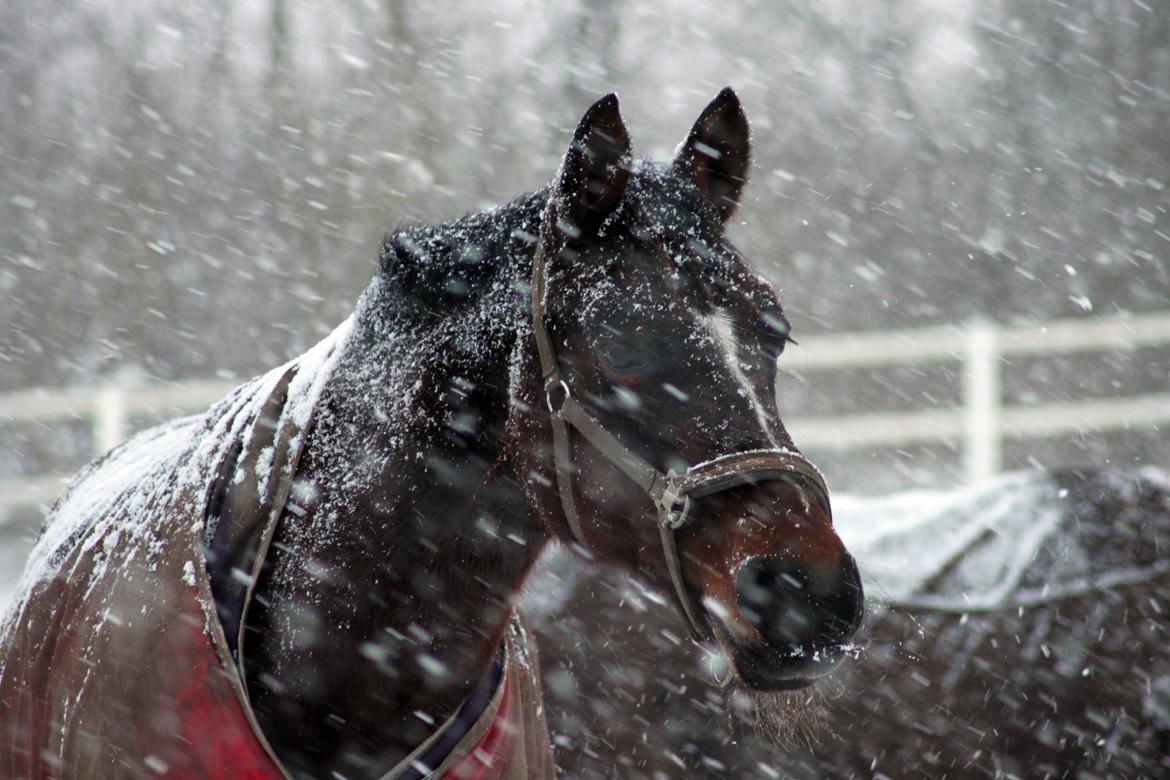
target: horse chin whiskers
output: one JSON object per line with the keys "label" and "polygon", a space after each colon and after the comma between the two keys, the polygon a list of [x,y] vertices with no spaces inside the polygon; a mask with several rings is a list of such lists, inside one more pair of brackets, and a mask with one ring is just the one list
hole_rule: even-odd
{"label": "horse chin whiskers", "polygon": [[736,722],[748,725],[762,738],[770,740],[781,750],[808,749],[827,735],[823,695],[817,687],[790,691],[770,691],[755,689],[745,685],[737,673],[732,673],[724,687],[724,700],[729,722],[734,730]]}
{"label": "horse chin whiskers", "polygon": [[[825,697],[820,684],[791,690],[767,690],[752,686],[744,678],[734,662],[735,655],[734,640],[725,626],[719,625],[714,630],[721,663],[709,663],[713,677],[723,692],[723,697],[729,728],[736,734],[744,724],[751,727],[759,737],[769,740],[782,750],[807,749],[828,735],[824,705]],[[726,667],[722,676],[715,670],[720,666]]]}
{"label": "horse chin whiskers", "polygon": [[721,685],[728,724],[733,733],[739,733],[744,726],[750,727],[758,737],[772,742],[783,751],[810,747],[826,735],[823,697],[819,686],[807,687],[791,690],[767,690],[752,686],[744,678],[734,662],[735,654],[730,636],[724,631],[716,630],[717,640],[729,669]]}

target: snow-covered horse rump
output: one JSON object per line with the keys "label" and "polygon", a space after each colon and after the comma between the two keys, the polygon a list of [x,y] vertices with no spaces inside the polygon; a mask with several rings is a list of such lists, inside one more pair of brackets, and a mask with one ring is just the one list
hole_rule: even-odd
{"label": "snow-covered horse rump", "polygon": [[[205,543],[228,494],[234,503],[234,518],[256,541],[247,547],[251,564],[258,572],[275,522],[288,501],[292,478],[318,395],[350,331],[349,321],[300,358],[240,387],[205,413],[145,431],[81,472],[50,513],[13,605],[0,628],[0,778],[232,777],[261,779],[289,777],[255,722],[242,674],[242,661],[225,632],[209,580]],[[522,626],[516,621],[506,636],[499,678],[457,745],[448,745],[436,776],[496,778],[542,776],[551,765],[534,664],[530,662]],[[385,777],[416,777],[412,757]],[[420,746],[419,756],[441,739]]]}
{"label": "snow-covered horse rump", "polygon": [[869,592],[886,603],[870,621],[868,662],[854,668],[846,681],[861,694],[844,698],[832,709],[831,724],[851,747],[836,754],[820,750],[824,765],[843,775],[863,771],[879,756],[907,777],[937,777],[952,766],[980,776],[1061,777],[1162,777],[1170,768],[1170,482],[1163,471],[1149,468],[1127,472],[1087,470],[1013,474],[952,494],[918,493],[844,506],[842,532],[870,569]]}

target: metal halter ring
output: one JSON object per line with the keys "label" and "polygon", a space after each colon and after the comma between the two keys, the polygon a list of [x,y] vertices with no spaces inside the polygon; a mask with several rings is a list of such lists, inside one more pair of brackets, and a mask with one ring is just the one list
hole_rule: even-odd
{"label": "metal halter ring", "polygon": [[672,469],[667,474],[663,484],[661,494],[655,502],[659,510],[661,524],[671,530],[676,530],[684,525],[689,516],[691,507],[691,499],[688,493],[682,489],[681,476]]}
{"label": "metal halter ring", "polygon": [[[550,412],[554,414],[559,414],[563,408],[565,401],[570,397],[571,393],[569,387],[563,379],[553,375],[546,384],[545,390],[546,396],[546,405]],[[554,392],[559,388],[563,394],[560,398],[559,402],[554,405],[553,400]]]}

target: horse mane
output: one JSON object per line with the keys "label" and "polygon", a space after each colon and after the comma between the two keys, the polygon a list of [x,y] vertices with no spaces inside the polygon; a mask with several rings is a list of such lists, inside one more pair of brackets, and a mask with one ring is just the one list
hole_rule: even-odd
{"label": "horse mane", "polygon": [[[378,268],[355,308],[353,331],[322,394],[310,435],[316,460],[312,465],[321,483],[331,485],[311,533],[327,534],[328,517],[354,509],[357,497],[385,480],[385,469],[394,462],[404,469],[418,458],[425,442],[439,442],[468,459],[467,447],[484,445],[487,432],[470,419],[493,425],[506,412],[513,348],[530,323],[527,281],[530,260],[548,195],[547,188],[521,195],[508,204],[434,226],[414,226],[398,229],[383,240]],[[340,452],[367,451],[369,456],[350,463]],[[466,425],[459,415],[469,413]]]}
{"label": "horse mane", "polygon": [[379,307],[402,308],[415,312],[421,308],[437,313],[459,308],[480,298],[502,272],[519,271],[522,261],[530,256],[540,228],[540,220],[549,196],[549,189],[545,188],[521,195],[507,204],[436,225],[403,227],[384,238],[379,257],[378,278],[385,289],[378,299]]}

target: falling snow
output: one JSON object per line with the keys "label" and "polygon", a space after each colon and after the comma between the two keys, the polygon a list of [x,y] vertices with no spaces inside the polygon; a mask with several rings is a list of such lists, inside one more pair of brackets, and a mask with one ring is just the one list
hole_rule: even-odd
{"label": "falling snow", "polygon": [[[667,592],[623,568],[586,561],[561,543],[544,550],[515,600],[533,625],[506,624],[523,668],[540,671],[557,765],[570,777],[1154,777],[1170,775],[1170,399],[1170,323],[1170,287],[1170,13],[1164,3],[1103,0],[1066,4],[835,0],[801,4],[585,0],[560,7],[528,0],[499,4],[131,2],[8,2],[0,16],[0,431],[0,612],[0,626],[20,618],[12,596],[46,583],[77,544],[102,568],[134,552],[152,566],[164,542],[144,509],[164,492],[202,485],[202,469],[253,412],[293,357],[302,356],[283,416],[326,457],[313,477],[291,479],[288,513],[304,520],[291,539],[324,547],[352,533],[351,514],[389,510],[363,502],[397,463],[443,474],[427,443],[476,437],[487,423],[457,401],[498,390],[516,410],[544,402],[525,396],[530,260],[550,186],[580,112],[602,94],[617,90],[637,156],[666,162],[698,113],[725,83],[735,86],[752,125],[752,175],[723,245],[669,192],[662,170],[640,159],[632,167],[642,227],[671,237],[672,274],[612,276],[603,266],[551,268],[552,314],[575,317],[598,349],[613,324],[680,321],[666,296],[696,257],[726,272],[742,259],[785,307],[766,324],[792,337],[768,378],[792,442],[825,473],[838,533],[859,564],[869,615],[839,668],[816,686],[767,701],[737,686],[727,656],[692,644]],[[767,422],[770,397],[733,321],[717,309],[686,319],[685,350],[650,352],[671,375],[654,386],[581,396],[618,420],[673,410],[655,426],[697,439]],[[976,415],[966,346],[918,360],[932,338],[961,337],[971,323],[1040,333],[1027,349],[998,332],[990,403]],[[361,643],[356,654],[393,680],[408,648],[423,679],[453,678],[433,634],[417,624]],[[285,619],[289,649],[309,647],[326,631],[315,602]],[[486,512],[473,533],[522,557],[538,546]],[[489,388],[452,369],[438,388],[430,371],[475,363],[488,354],[500,364]],[[260,495],[291,478],[270,446],[254,462]],[[972,467],[972,439],[990,430],[991,470]],[[175,767],[167,755],[136,755],[139,770],[165,777]],[[299,584],[329,581],[327,560],[296,567]],[[1084,337],[1077,326],[1116,317],[1120,335]],[[190,560],[170,580],[193,589],[202,582]],[[700,378],[732,375],[736,391],[720,395]],[[554,486],[550,473],[521,475],[528,492]],[[558,289],[583,286],[569,311],[558,311]],[[145,611],[113,609],[106,619],[131,626]],[[844,346],[825,338],[860,331],[871,334]],[[401,290],[418,286],[434,296],[407,300]],[[413,719],[432,729],[437,719],[424,707]],[[342,346],[368,339],[360,361]],[[769,705],[791,726],[770,728]],[[716,616],[735,606],[703,598]],[[197,404],[174,401],[193,386]],[[647,572],[656,546],[637,557]]]}

